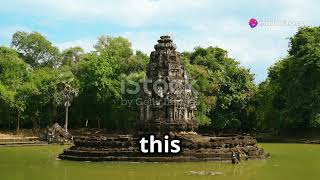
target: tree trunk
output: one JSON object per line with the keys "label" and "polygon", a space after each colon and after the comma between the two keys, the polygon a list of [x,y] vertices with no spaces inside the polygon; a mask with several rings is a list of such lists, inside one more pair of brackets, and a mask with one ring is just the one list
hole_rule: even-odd
{"label": "tree trunk", "polygon": [[101,127],[100,122],[100,118],[98,116],[97,120],[98,124],[98,129],[102,128]]}
{"label": "tree trunk", "polygon": [[53,110],[51,103],[48,105],[49,117],[49,122],[47,118],[46,117],[46,121],[45,124],[46,124],[50,125],[48,124],[52,123],[52,108]]}
{"label": "tree trunk", "polygon": [[58,120],[57,115],[57,106],[55,106],[54,103],[52,108],[54,109],[52,109],[53,115],[53,121],[55,121],[51,123],[53,123],[57,122],[57,118]]}
{"label": "tree trunk", "polygon": [[36,117],[30,116],[32,117],[29,116],[32,122],[33,128],[33,130],[36,130],[38,127],[37,121]]}
{"label": "tree trunk", "polygon": [[17,123],[16,132],[18,133],[20,129],[20,113],[21,112],[17,111]]}
{"label": "tree trunk", "polygon": [[41,120],[40,119],[42,118],[37,118],[38,120],[38,128],[41,129]]}
{"label": "tree trunk", "polygon": [[65,117],[65,129],[67,133],[68,130],[68,106],[66,106]]}

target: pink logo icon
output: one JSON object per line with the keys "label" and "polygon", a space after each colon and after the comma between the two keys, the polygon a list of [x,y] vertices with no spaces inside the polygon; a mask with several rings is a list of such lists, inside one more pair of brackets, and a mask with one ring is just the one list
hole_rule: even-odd
{"label": "pink logo icon", "polygon": [[251,28],[255,28],[258,24],[258,22],[255,18],[251,18],[249,21],[249,25]]}

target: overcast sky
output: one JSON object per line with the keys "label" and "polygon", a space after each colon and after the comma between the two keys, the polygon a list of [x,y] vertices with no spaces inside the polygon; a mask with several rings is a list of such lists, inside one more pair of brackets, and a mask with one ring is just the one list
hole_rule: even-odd
{"label": "overcast sky", "polygon": [[[263,1],[215,0],[116,0],[112,1],[96,0],[0,0],[0,45],[10,46],[12,34],[17,31],[37,31],[43,34],[52,42],[61,49],[73,46],[82,46],[87,52],[92,49],[97,37],[101,35],[124,36],[132,42],[133,48],[141,50],[149,54],[160,35],[167,34],[171,35],[180,51],[190,51],[196,46],[218,46],[227,50],[230,56],[241,62],[241,65],[251,69],[256,76],[256,82],[262,82],[267,77],[267,68],[280,58],[286,56],[288,47],[288,37],[294,35],[300,25],[319,26],[320,15],[319,11],[320,1],[302,0],[269,0]],[[259,24],[254,28],[250,28],[248,22],[250,18],[255,18]],[[272,26],[265,26],[268,22]]]}

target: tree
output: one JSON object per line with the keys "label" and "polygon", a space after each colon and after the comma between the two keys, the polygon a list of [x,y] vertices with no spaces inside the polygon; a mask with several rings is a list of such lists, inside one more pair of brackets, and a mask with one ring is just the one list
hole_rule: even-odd
{"label": "tree", "polygon": [[79,83],[77,79],[74,76],[71,71],[66,71],[68,72],[61,73],[59,77],[60,81],[59,83],[61,94],[62,92],[63,98],[63,102],[65,109],[65,130],[68,131],[68,125],[69,107],[70,107],[74,97],[77,97],[79,92]]}
{"label": "tree", "polygon": [[110,56],[117,57],[125,58],[126,59],[133,55],[132,49],[131,48],[131,44],[128,39],[121,37],[102,36],[98,37],[98,40],[94,47],[98,53],[103,53]]}
{"label": "tree", "polygon": [[241,130],[245,131],[249,131],[253,129],[247,121],[253,120],[252,118],[248,118],[253,111],[248,109],[256,91],[255,85],[253,82],[253,74],[251,74],[249,70],[239,66],[239,62],[227,56],[227,51],[217,47],[210,47],[206,48],[196,47],[193,53],[183,53],[183,60],[191,76],[190,79],[194,82],[193,85],[198,93],[198,113],[197,118],[200,122],[200,124],[211,124],[211,127],[218,130],[225,130],[225,129],[237,131]]}
{"label": "tree", "polygon": [[[304,27],[299,29],[297,33],[292,37],[290,39],[289,54],[271,67],[270,66],[267,80],[260,85],[260,90],[261,98],[265,100],[261,102],[260,111],[264,114],[260,116],[264,122],[274,122],[267,124],[267,127],[280,130],[296,128],[303,129],[320,126],[320,36],[320,27]],[[266,99],[270,99],[267,102]]]}
{"label": "tree", "polygon": [[[79,87],[79,83],[77,79],[68,66],[65,66],[57,69],[54,69],[46,67],[42,67],[35,70],[32,74],[32,80],[36,87],[39,92],[32,97],[33,100],[28,105],[28,113],[31,115],[28,117],[40,116],[43,120],[50,119],[42,123],[47,124],[53,123],[53,121],[57,121],[62,114],[59,110],[60,107],[65,107],[69,108],[73,99],[78,95]],[[40,122],[36,123],[40,125]],[[68,121],[66,124],[68,125]]]}
{"label": "tree", "polygon": [[22,61],[18,56],[18,55],[14,50],[4,47],[0,47],[0,98],[3,103],[9,108],[15,112],[16,116],[16,128],[18,132],[20,128],[20,118],[21,114],[26,108],[26,101],[29,96],[34,92],[34,86],[28,82],[30,82],[30,68],[28,68],[27,64]]}
{"label": "tree", "polygon": [[40,65],[45,66],[53,67],[58,65],[59,63],[59,52],[58,48],[54,47],[51,42],[48,41],[44,36],[37,32],[28,33],[26,32],[19,31],[14,34],[12,38],[11,47],[17,50],[22,56],[24,60],[34,68],[40,66]]}
{"label": "tree", "polygon": [[80,115],[79,113],[77,119],[85,119],[95,123],[94,127],[105,127],[111,130],[129,129],[134,127],[133,123],[139,117],[138,108],[135,104],[129,107],[122,104],[122,100],[131,100],[138,97],[127,94],[122,94],[120,86],[122,81],[126,82],[131,81],[137,82],[144,78],[146,66],[149,60],[148,56],[140,51],[138,51],[134,54],[131,48],[131,44],[127,39],[120,37],[105,37],[99,38],[97,43],[95,46],[97,51],[85,54],[82,58],[82,60],[73,67],[73,71],[79,79],[80,85],[80,92],[75,105],[75,108],[84,109]]}
{"label": "tree", "polygon": [[61,61],[62,65],[66,65],[70,66],[74,64],[79,62],[81,60],[84,53],[84,50],[80,47],[70,47],[72,48],[68,48],[64,50],[61,54]]}

